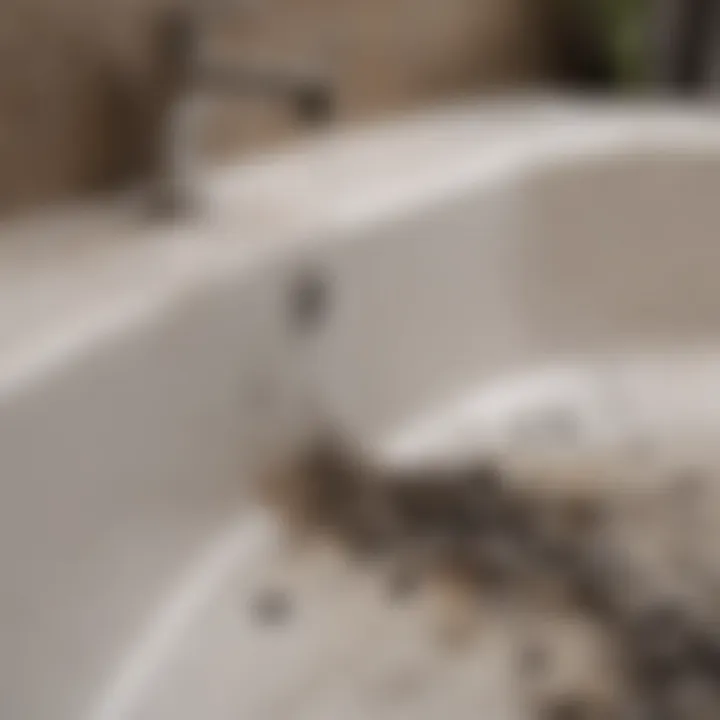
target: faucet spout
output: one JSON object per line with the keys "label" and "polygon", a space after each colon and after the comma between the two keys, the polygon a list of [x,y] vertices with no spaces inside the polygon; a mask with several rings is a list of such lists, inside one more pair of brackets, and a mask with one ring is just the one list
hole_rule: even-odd
{"label": "faucet spout", "polygon": [[299,120],[306,123],[319,124],[331,120],[334,114],[334,88],[328,79],[319,75],[295,70],[252,66],[248,64],[236,65],[206,59],[203,46],[208,19],[197,8],[183,4],[170,10],[161,18],[155,38],[158,75],[162,89],[163,116],[161,120],[160,155],[153,184],[151,209],[154,214],[175,216],[186,212],[196,205],[192,186],[197,164],[197,141],[201,129],[200,96],[210,94],[229,97],[248,95],[284,99],[292,105]]}
{"label": "faucet spout", "polygon": [[202,67],[200,85],[213,93],[228,95],[242,95],[251,94],[268,97],[285,98],[293,104],[298,118],[303,121],[315,123],[331,120],[334,113],[334,93],[331,83],[321,76],[298,72],[293,70],[275,69],[245,65],[233,67],[217,64]]}

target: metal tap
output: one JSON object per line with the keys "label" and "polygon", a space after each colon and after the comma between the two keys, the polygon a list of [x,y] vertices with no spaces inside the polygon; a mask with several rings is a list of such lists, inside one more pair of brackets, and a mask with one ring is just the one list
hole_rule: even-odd
{"label": "metal tap", "polygon": [[284,98],[293,105],[300,121],[316,124],[330,120],[334,112],[334,90],[327,78],[295,71],[253,67],[247,64],[233,66],[207,59],[204,46],[212,18],[208,11],[189,4],[181,4],[170,9],[161,17],[153,40],[163,112],[158,140],[158,152],[152,170],[150,210],[153,214],[170,217],[190,213],[197,204],[196,179],[198,160],[198,141],[202,126],[203,96],[209,94],[236,96],[248,94]]}

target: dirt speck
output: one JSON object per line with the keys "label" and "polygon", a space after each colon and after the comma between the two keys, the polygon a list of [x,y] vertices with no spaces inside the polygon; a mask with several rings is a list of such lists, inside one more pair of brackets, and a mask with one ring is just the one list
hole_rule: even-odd
{"label": "dirt speck", "polygon": [[292,604],[291,599],[287,592],[277,589],[264,589],[253,600],[251,609],[254,617],[260,624],[267,626],[278,626],[287,622],[292,614]]}

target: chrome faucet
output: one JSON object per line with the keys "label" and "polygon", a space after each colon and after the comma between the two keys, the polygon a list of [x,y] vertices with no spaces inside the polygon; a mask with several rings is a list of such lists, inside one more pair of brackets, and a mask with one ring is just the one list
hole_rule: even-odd
{"label": "chrome faucet", "polygon": [[284,97],[293,105],[300,120],[315,124],[330,120],[334,112],[334,90],[328,78],[286,70],[276,70],[246,65],[231,66],[207,58],[204,45],[213,16],[209,11],[187,2],[166,11],[161,18],[153,39],[163,113],[160,123],[156,160],[153,164],[150,192],[150,210],[155,216],[172,217],[192,212],[197,204],[197,192],[194,185],[198,162],[198,138],[202,125],[202,94],[240,95],[249,94]]}

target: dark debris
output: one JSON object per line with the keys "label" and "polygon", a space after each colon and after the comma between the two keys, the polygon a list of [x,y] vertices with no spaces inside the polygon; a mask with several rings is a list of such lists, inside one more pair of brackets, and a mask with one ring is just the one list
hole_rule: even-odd
{"label": "dark debris", "polygon": [[[720,635],[710,632],[707,624],[684,603],[660,601],[628,606],[627,599],[638,580],[609,539],[608,510],[599,500],[575,499],[539,502],[510,487],[499,468],[489,462],[472,468],[420,471],[413,475],[365,478],[368,469],[326,450],[316,457],[314,494],[317,516],[332,524],[349,548],[361,546],[400,560],[388,586],[391,598],[407,598],[435,570],[449,569],[463,573],[480,592],[513,587],[522,598],[532,599],[532,578],[552,579],[565,588],[574,608],[601,626],[618,650],[628,687],[624,706],[610,711],[579,695],[558,698],[537,710],[538,720],[620,720],[649,717],[655,720],[700,720],[709,703],[720,718]],[[272,595],[261,606],[264,618],[281,618],[287,614],[289,601]],[[547,657],[540,651],[530,648],[522,662],[523,674],[541,672]]]}

